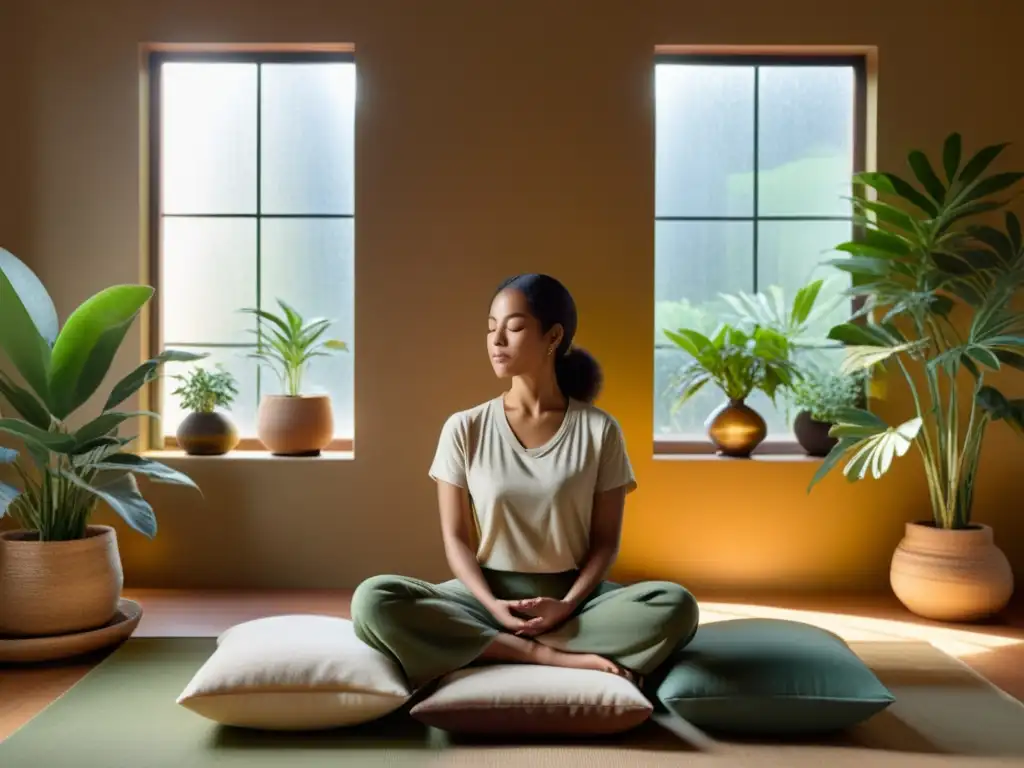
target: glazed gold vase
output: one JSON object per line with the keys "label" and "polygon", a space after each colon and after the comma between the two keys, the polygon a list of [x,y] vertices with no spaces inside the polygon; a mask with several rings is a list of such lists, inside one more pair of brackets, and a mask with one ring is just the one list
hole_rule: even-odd
{"label": "glazed gold vase", "polygon": [[730,400],[721,405],[710,415],[705,423],[709,437],[721,455],[748,459],[752,452],[767,436],[767,426],[765,421],[760,415],[741,400]]}

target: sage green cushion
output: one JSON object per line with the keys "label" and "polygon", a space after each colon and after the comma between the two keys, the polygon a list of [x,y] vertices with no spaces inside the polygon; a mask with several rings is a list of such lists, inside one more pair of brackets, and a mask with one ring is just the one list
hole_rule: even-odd
{"label": "sage green cushion", "polygon": [[654,681],[656,697],[665,707],[701,729],[726,733],[757,735],[802,735],[840,730],[862,722],[890,706],[895,697],[838,635],[802,622],[750,618],[702,624],[692,641],[661,666]]}

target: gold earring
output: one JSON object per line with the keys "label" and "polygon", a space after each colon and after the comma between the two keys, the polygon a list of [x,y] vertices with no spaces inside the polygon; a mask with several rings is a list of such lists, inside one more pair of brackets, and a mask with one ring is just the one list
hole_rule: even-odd
{"label": "gold earring", "polygon": [[554,347],[550,347],[548,351],[548,356],[551,356],[554,352]]}

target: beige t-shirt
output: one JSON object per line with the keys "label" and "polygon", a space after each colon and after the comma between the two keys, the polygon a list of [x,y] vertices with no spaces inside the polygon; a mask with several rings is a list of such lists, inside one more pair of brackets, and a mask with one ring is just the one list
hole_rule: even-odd
{"label": "beige t-shirt", "polygon": [[591,404],[571,400],[558,432],[544,445],[530,449],[523,447],[508,424],[502,397],[452,415],[444,425],[430,473],[431,477],[469,490],[479,536],[477,559],[481,566],[494,570],[539,573],[556,573],[580,568],[587,553],[594,493],[624,486],[630,492],[637,487],[621,430],[615,418]]}

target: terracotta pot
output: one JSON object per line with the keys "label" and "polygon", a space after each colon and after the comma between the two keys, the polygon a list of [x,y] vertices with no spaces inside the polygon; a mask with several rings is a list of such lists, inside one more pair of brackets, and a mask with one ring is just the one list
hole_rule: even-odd
{"label": "terracotta pot", "polygon": [[942,621],[973,621],[988,617],[1005,607],[1013,593],[1013,574],[1006,556],[994,543],[993,532],[989,526],[976,524],[966,529],[947,530],[937,527],[930,521],[906,523],[904,537],[894,552],[891,563],[890,582],[894,593],[909,610],[922,617]]}
{"label": "terracotta pot", "polygon": [[731,400],[718,407],[708,418],[705,423],[710,439],[722,455],[746,458],[766,438],[767,426],[763,418],[741,400]]}
{"label": "terracotta pot", "polygon": [[240,438],[237,428],[229,417],[219,412],[191,412],[181,423],[176,432],[177,444],[189,455],[223,455],[236,447]]}
{"label": "terracotta pot", "polygon": [[333,413],[329,395],[302,395],[298,396],[268,395],[262,398],[259,408],[257,428],[257,436],[267,449],[274,455],[315,456],[330,443],[333,437]]}
{"label": "terracotta pot", "polygon": [[85,538],[75,540],[39,542],[37,531],[17,530],[0,533],[0,635],[17,636],[46,636],[72,633],[102,627],[115,617],[123,584],[123,573],[114,528],[96,525],[87,527]]}
{"label": "terracotta pot", "polygon": [[833,425],[829,422],[816,421],[808,411],[802,411],[796,415],[793,425],[793,430],[798,442],[809,456],[823,457],[827,455],[837,443],[839,439],[829,436],[829,431]]}

